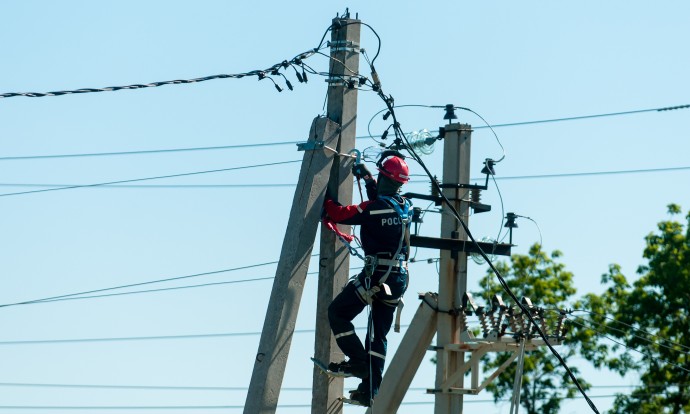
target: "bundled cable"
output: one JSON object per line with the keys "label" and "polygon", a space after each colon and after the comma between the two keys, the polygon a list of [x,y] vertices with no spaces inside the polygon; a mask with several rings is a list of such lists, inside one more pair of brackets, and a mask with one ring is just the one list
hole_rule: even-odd
{"label": "bundled cable", "polygon": [[[136,84],[120,86],[113,86],[101,88],[84,88],[72,90],[65,90],[46,92],[20,92],[4,93],[0,94],[0,98],[6,98],[22,96],[25,97],[41,97],[113,91],[149,88],[170,85],[196,83],[218,79],[240,79],[246,77],[255,77],[259,80],[269,79],[280,93],[283,89],[275,81],[271,76],[282,76],[285,81],[288,88],[292,90],[293,86],[281,71],[292,67],[295,71],[297,77],[300,82],[307,82],[306,68],[310,68],[303,61],[318,53],[320,49],[316,48],[299,54],[288,61],[284,60],[268,68],[246,72],[233,74],[221,74],[189,79],[183,79],[164,81],[160,81],[143,84]],[[301,73],[296,69],[301,68]]]}

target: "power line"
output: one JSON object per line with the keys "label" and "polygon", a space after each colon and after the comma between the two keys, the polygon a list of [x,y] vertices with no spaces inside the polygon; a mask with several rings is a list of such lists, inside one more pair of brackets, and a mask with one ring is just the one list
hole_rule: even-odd
{"label": "power line", "polygon": [[[0,382],[0,387],[16,387],[39,388],[73,388],[96,389],[107,389],[146,390],[164,390],[187,391],[244,391],[249,390],[247,386],[240,387],[226,386],[181,386],[159,385],[129,385],[107,384],[83,384],[37,383]],[[590,385],[589,388],[601,389],[640,388],[638,387],[657,388],[664,388],[670,386],[686,386],[689,384],[643,384],[633,385],[629,384],[615,385]],[[311,391],[313,387],[282,387],[281,391]],[[428,388],[416,387],[410,387],[408,391],[424,391]]]}
{"label": "power line", "polygon": [[[607,117],[628,115],[649,112],[661,112],[684,109],[690,108],[690,104],[686,104],[685,105],[635,110],[619,112],[597,114],[548,119],[532,121],[528,121],[491,125],[493,128],[518,126],[558,122],[580,120]],[[477,127],[474,129],[482,128],[484,127]]]}
{"label": "power line", "polygon": [[254,144],[246,144],[219,146],[183,148],[144,150],[109,152],[93,153],[62,154],[44,155],[16,156],[0,157],[0,161],[26,160],[31,159],[43,159],[62,158],[85,157],[108,156],[121,156],[166,153],[202,151],[225,150],[273,146],[290,145],[296,145],[300,141],[288,141],[286,142],[258,143]]}
{"label": "power line", "polygon": [[[270,280],[275,278],[274,276],[260,277],[256,278],[198,284],[155,289],[142,290],[96,295],[88,295],[91,293],[101,292],[170,281],[228,272],[279,263],[276,261],[259,264],[195,274],[151,281],[132,284],[99,289],[45,298],[0,305],[0,308],[23,305],[42,304],[62,301],[100,298],[158,292],[223,285]],[[426,263],[428,259],[421,259],[410,263]],[[356,271],[361,268],[350,268],[349,271]],[[320,272],[308,272],[307,275],[317,274]],[[313,254],[313,258],[320,254]]]}
{"label": "power line", "polygon": [[32,302],[31,304],[43,304],[61,301],[78,300],[123,296],[138,294],[159,292],[194,288],[233,284],[269,280],[273,280],[275,276],[266,277],[218,282],[213,282],[202,284],[181,286],[164,288],[144,290],[125,292],[97,295],[70,297]]}
{"label": "power line", "polygon": [[[60,154],[40,155],[12,156],[0,157],[0,161],[65,158],[82,157],[113,156],[123,156],[149,154],[201,151],[226,150],[271,146],[294,145],[300,141],[284,141],[282,142],[277,142],[250,144],[244,144],[220,146],[198,147],[125,151],[93,153]],[[472,129],[498,128],[569,121],[636,114],[648,112],[660,112],[690,108],[690,104],[676,106],[608,113],[537,120],[529,121],[523,121],[490,125],[476,126]],[[402,105],[396,107],[407,107],[405,106],[437,108],[436,106],[422,105]],[[357,140],[373,139],[368,135],[366,136],[356,136]],[[439,132],[435,130],[433,132]]]}
{"label": "power line", "polygon": [[559,178],[606,175],[628,174],[643,173],[650,173],[689,170],[690,166],[682,166],[680,167],[671,167],[657,168],[643,169],[623,170],[601,171],[590,172],[568,173],[545,174],[541,175],[523,176],[501,177],[496,177],[496,180],[509,180],[532,179]]}
{"label": "power line", "polygon": [[[121,86],[113,86],[101,88],[84,88],[73,90],[66,90],[47,92],[20,92],[4,93],[0,94],[0,98],[21,97],[42,97],[55,96],[125,90],[130,90],[157,87],[169,85],[197,83],[217,79],[238,79],[255,76],[260,80],[267,79],[271,81],[279,92],[283,90],[275,81],[271,76],[282,76],[290,90],[294,88],[281,71],[291,67],[295,70],[297,77],[300,82],[306,82],[306,77],[304,76],[305,66],[304,60],[309,58],[319,52],[319,47],[299,54],[289,60],[284,60],[265,69],[233,74],[221,74],[189,79],[182,79],[166,81],[160,81],[143,84],[137,84]],[[297,73],[297,67],[301,67],[303,74]]]}
{"label": "power line", "polygon": [[[602,333],[602,336],[607,339],[614,343],[623,347],[629,350],[640,354],[652,360],[656,360],[661,361],[669,365],[685,372],[690,373],[690,369],[688,369],[682,366],[646,352],[640,351],[612,338],[604,333]],[[568,318],[570,322],[584,328],[591,328],[584,324],[576,321],[572,319]],[[590,323],[590,324],[600,326],[600,324],[575,316],[575,317],[583,320]],[[677,351],[686,356],[690,355],[681,351]],[[596,331],[600,333],[600,331]]]}
{"label": "power line", "polygon": [[[19,409],[30,410],[198,410],[243,409],[245,406],[237,405],[223,405],[219,406],[0,406],[0,410],[21,410]],[[285,405],[284,408],[305,408],[310,407],[310,405]]]}
{"label": "power line", "polygon": [[[598,171],[567,173],[541,174],[535,175],[513,176],[502,177],[491,176],[495,181],[505,180],[517,180],[540,179],[614,175],[639,174],[681,171],[690,170],[690,166],[680,166],[678,167],[670,167],[624,170]],[[297,184],[291,183],[259,183],[249,184],[246,183],[242,184],[182,184],[160,185],[134,185],[106,184],[92,187],[105,189],[203,189],[271,187],[293,187]],[[54,187],[57,189],[65,187],[77,187],[78,185],[69,184],[43,183],[0,183],[0,187]],[[410,180],[409,184],[429,183],[425,180]],[[478,181],[484,178],[479,177],[469,179],[472,181]]]}
{"label": "power line", "polygon": [[44,192],[66,190],[81,188],[104,186],[109,185],[127,183],[161,179],[206,174],[246,169],[278,165],[301,162],[301,160],[294,160],[292,161],[286,161],[262,164],[253,165],[212,170],[186,173],[174,174],[170,175],[114,181],[101,183],[78,185],[27,191],[11,193],[0,194],[0,197],[23,195]]}
{"label": "power line", "polygon": [[[682,348],[686,350],[690,351],[690,347],[684,345],[676,342],[674,342],[660,336],[635,327],[627,323],[620,321],[605,314],[598,313],[587,310],[581,309],[574,309],[570,312],[583,312],[602,317],[608,320],[618,324],[622,325],[635,331],[640,332],[646,335],[658,338],[662,341]],[[617,330],[619,329],[613,328]],[[634,335],[638,337],[640,336]]]}
{"label": "power line", "polygon": [[[271,276],[237,280],[216,282],[212,282],[201,284],[178,286],[165,288],[131,291],[97,295],[88,295],[88,294],[151,284],[165,282],[228,272],[279,263],[275,261],[260,264],[209,272],[195,274],[151,281],[87,291],[21,302],[5,304],[0,305],[0,308],[23,305],[40,304],[71,300],[76,300],[100,298],[167,291],[204,287],[231,284],[270,280],[276,277]],[[320,272],[308,272],[307,275],[317,274]],[[351,268],[348,270],[359,270],[359,268]],[[319,254],[315,254],[310,257],[315,257]]]}
{"label": "power line", "polygon": [[[0,345],[29,345],[52,344],[81,343],[110,342],[138,341],[161,340],[199,339],[236,337],[247,336],[256,336],[261,335],[261,332],[231,332],[229,333],[173,335],[153,336],[127,337],[90,338],[64,339],[34,340],[0,341]],[[304,333],[313,332],[313,330],[306,330],[304,331],[296,330],[295,333]]]}
{"label": "power line", "polygon": [[[661,348],[664,348],[670,351],[679,352],[687,356],[690,356],[690,353],[665,344],[660,342],[656,342],[648,338],[632,333],[632,337],[639,339],[647,343],[655,345]],[[598,323],[594,321],[583,318],[576,315],[570,315],[581,320],[597,326],[605,330],[613,331],[626,336],[629,334],[622,329],[607,325]],[[666,340],[662,338],[662,341],[669,342],[674,345],[677,345],[683,348],[689,348],[682,345]]]}
{"label": "power line", "polygon": [[[1,304],[0,308],[14,306],[61,300],[78,296],[107,291],[153,284],[185,279],[209,275],[224,273],[269,265],[278,263],[278,261],[272,261],[263,263],[213,271],[193,274],[168,278],[136,283],[92,290],[37,299],[5,304]],[[181,288],[180,287],[168,288],[171,289]],[[233,282],[224,282],[228,284]],[[236,283],[239,281],[233,281]]]}
{"label": "power line", "polygon": [[[16,383],[8,382],[6,383],[0,383],[0,387],[16,387],[39,388],[72,388],[95,389],[112,389],[135,390],[163,390],[186,391],[246,391],[248,387],[213,386],[167,386],[145,385],[118,385],[96,384],[67,384],[45,383]],[[281,388],[285,391],[302,391],[311,390],[311,388]]]}
{"label": "power line", "polygon": [[[30,345],[53,344],[80,343],[99,342],[145,341],[152,340],[168,340],[191,339],[223,338],[227,337],[260,336],[262,332],[228,332],[226,333],[192,334],[154,336],[120,337],[86,338],[64,339],[28,340],[4,341],[0,341],[0,345]],[[305,334],[314,333],[315,329],[298,329],[293,332],[296,334]],[[359,331],[364,331],[367,327],[356,327],[355,329]],[[410,325],[401,325],[402,329]]]}
{"label": "power line", "polygon": [[[147,410],[151,409],[162,410],[201,410],[232,409],[244,409],[245,405],[197,406],[22,406],[19,405],[15,406],[0,406],[1,410],[20,409],[47,410]],[[493,400],[495,399],[475,400],[469,399],[464,401],[464,404],[482,404],[502,402],[509,402],[509,399]],[[403,401],[400,405],[408,406],[423,405],[434,405],[435,401]],[[279,404],[277,408],[310,408],[312,404]],[[617,398],[617,394],[609,395],[595,395],[588,397],[597,399],[608,398]],[[572,397],[564,396],[563,399],[568,400],[580,399],[585,397],[579,396]],[[540,401],[546,398],[541,398]]]}
{"label": "power line", "polygon": [[[254,184],[182,184],[160,185],[102,185],[93,188],[102,189],[165,189],[186,188],[190,189],[194,188],[201,189],[234,188],[272,187],[294,187],[297,185],[293,183],[268,183],[264,184],[260,183]],[[37,183],[0,183],[0,187],[39,187],[43,188],[48,187],[52,188],[69,187],[75,186],[72,184],[59,184]]]}

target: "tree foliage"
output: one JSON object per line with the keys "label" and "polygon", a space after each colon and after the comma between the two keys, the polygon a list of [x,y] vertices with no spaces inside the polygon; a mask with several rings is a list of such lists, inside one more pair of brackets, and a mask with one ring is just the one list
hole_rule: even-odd
{"label": "tree foliage", "polygon": [[[571,298],[576,292],[573,283],[573,274],[565,269],[565,265],[556,261],[562,256],[558,250],[549,255],[542,251],[538,243],[530,248],[528,255],[512,255],[510,263],[499,262],[496,266],[505,279],[507,284],[518,298],[529,297],[535,305],[546,309],[545,317],[553,323],[558,316],[557,310],[572,302]],[[520,393],[522,405],[528,414],[558,414],[562,399],[575,396],[577,390],[565,371],[547,348],[543,347],[535,351],[526,353]],[[511,396],[516,372],[516,364],[511,364],[506,371],[497,377],[487,388],[497,400]],[[480,281],[483,291],[474,294],[488,299],[495,294],[504,295],[503,290],[495,281],[495,276],[489,271]],[[488,372],[493,371],[509,358],[509,354],[500,353],[484,356],[484,370]],[[576,346],[567,342],[557,349],[566,362],[576,354]],[[570,367],[577,377],[578,372],[575,367]],[[586,386],[586,382],[578,377],[581,384]]]}
{"label": "tree foliage", "polygon": [[[588,294],[577,307],[587,310],[589,314],[573,319],[583,355],[597,366],[605,366],[622,375],[631,372],[638,373],[642,384],[629,395],[619,395],[614,402],[613,413],[638,413],[643,414],[674,413],[690,413],[690,317],[690,213],[684,223],[669,219],[659,223],[657,231],[645,237],[646,245],[643,256],[648,263],[638,268],[639,277],[632,285],[622,273],[619,265],[611,265],[607,273],[602,276],[602,281],[607,287],[602,295]],[[671,217],[677,216],[681,210],[679,206],[672,204],[667,207]]]}

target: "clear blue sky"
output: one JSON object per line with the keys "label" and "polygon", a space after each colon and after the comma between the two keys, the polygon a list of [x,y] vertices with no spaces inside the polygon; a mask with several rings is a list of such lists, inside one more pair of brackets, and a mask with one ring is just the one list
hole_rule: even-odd
{"label": "clear blue sky", "polygon": [[[686,2],[600,1],[558,2],[373,2],[67,1],[13,1],[0,2],[2,53],[0,92],[35,92],[135,84],[262,69],[316,46],[334,16],[348,8],[376,30],[383,41],[376,67],[384,87],[400,105],[457,105],[471,108],[496,124],[650,109],[690,103],[689,6]],[[278,261],[300,164],[292,164],[135,183],[141,187],[77,189],[0,197],[2,224],[0,258],[0,304]],[[270,279],[190,289],[0,308],[0,406],[243,406],[259,336],[271,286]],[[674,202],[690,209],[689,170],[549,178],[505,179],[509,177],[690,167],[690,109],[496,128],[508,156],[496,168],[504,210],[531,217],[539,224],[545,250],[561,249],[566,267],[574,273],[578,295],[602,291],[598,281],[610,263],[619,263],[629,278],[642,263],[643,238],[666,216],[666,204]],[[0,157],[113,152],[305,141],[312,118],[322,113],[326,84],[316,75],[303,85],[288,71],[296,90],[278,93],[267,80],[229,79],[138,90],[54,97],[0,99]],[[0,158],[0,195],[45,188],[30,184],[67,185],[88,184],[296,160],[302,157],[293,144],[224,150],[93,157],[13,160]],[[296,334],[279,404],[310,404],[312,332]],[[132,289],[136,290],[273,277],[275,264]],[[436,291],[438,278],[433,264],[415,263],[403,323],[410,323],[418,291]],[[469,220],[476,237],[496,237],[501,225],[501,203],[495,186],[483,198],[494,210]],[[405,131],[443,126],[442,110],[402,107],[397,114]],[[472,169],[478,177],[482,159],[501,157],[501,149],[487,129],[477,129],[474,134]],[[237,390],[112,389],[13,386],[9,383],[215,387],[233,387]],[[434,365],[424,361],[405,402],[434,401],[419,389],[434,386]],[[247,335],[178,339],[12,344],[6,342],[217,334]],[[297,324],[299,330],[313,329],[316,279],[309,276]],[[573,362],[595,386],[636,384],[634,376],[625,379],[589,368],[584,359]],[[383,105],[373,93],[360,93],[358,136],[367,135],[366,124]],[[515,253],[523,253],[541,237],[536,226],[523,218],[514,236]],[[506,414],[510,404],[471,403],[491,396],[466,397],[467,409]],[[588,412],[582,399],[564,403],[563,414]],[[378,44],[370,31],[362,30],[362,44],[372,56]],[[441,175],[441,149],[425,159],[431,170]],[[438,218],[429,214],[421,233],[437,236]],[[405,405],[400,413],[432,412],[432,405]],[[327,70],[327,59],[315,56],[308,63],[317,70]],[[470,285],[484,274],[483,266],[470,265]],[[463,112],[459,121],[482,127],[481,119]],[[607,395],[628,389],[593,388],[590,395]],[[428,192],[428,183],[418,178],[409,191]],[[379,135],[387,125],[377,117],[371,131]],[[610,407],[612,398],[595,398],[601,411]],[[214,185],[234,187],[149,187],[153,185]],[[43,413],[51,410],[0,409],[8,412]],[[403,335],[391,334],[391,355]],[[306,408],[280,408],[279,413],[306,412]],[[433,251],[419,251],[418,258],[436,257]],[[242,411],[189,409],[194,413]],[[362,138],[360,150],[373,142]]]}

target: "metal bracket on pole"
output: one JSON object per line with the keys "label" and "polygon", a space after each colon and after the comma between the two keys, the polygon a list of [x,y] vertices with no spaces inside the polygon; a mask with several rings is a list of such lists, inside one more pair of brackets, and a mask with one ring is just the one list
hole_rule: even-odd
{"label": "metal bracket on pole", "polygon": [[[427,393],[440,394],[466,394],[477,395],[483,390],[514,361],[518,359],[518,373],[515,381],[516,393],[519,393],[518,375],[521,379],[525,351],[533,351],[546,345],[546,341],[536,334],[527,321],[527,315],[513,307],[507,307],[499,295],[495,295],[491,300],[491,305],[488,309],[475,303],[470,293],[464,293],[462,300],[462,308],[457,310],[460,323],[460,342],[435,348],[440,354],[439,361],[452,361],[451,355],[469,353],[470,359],[462,362],[456,371],[451,371],[449,366],[443,367],[448,374],[432,389],[427,389]],[[561,345],[563,339],[561,330],[564,316],[562,312],[556,321],[555,334],[550,334],[549,327],[541,314],[543,310],[534,306],[529,298],[523,297],[521,302],[529,307],[529,311],[533,318],[538,321],[541,329],[551,345]],[[480,359],[489,352],[511,352],[510,357],[480,383]],[[473,315],[479,318],[483,338],[476,338],[468,328],[467,317]],[[467,373],[471,373],[471,383],[469,387],[464,387],[461,381]],[[520,401],[514,396],[513,406]],[[511,407],[511,414],[515,414],[517,410]],[[512,332],[506,333],[507,327],[511,327]]]}
{"label": "metal bracket on pole", "polygon": [[309,141],[307,142],[297,143],[298,151],[306,151],[322,149],[326,146],[325,145],[324,141]]}
{"label": "metal bracket on pole", "polygon": [[411,246],[460,252],[475,253],[479,253],[479,248],[487,254],[506,256],[510,256],[512,245],[501,243],[477,242],[476,244],[467,240],[463,240],[443,238],[435,238],[415,235],[411,235]]}
{"label": "metal bracket on pole", "polygon": [[[443,352],[447,354],[457,352],[470,353],[471,357],[454,373],[445,380],[440,388],[427,389],[427,393],[434,394],[438,393],[449,394],[466,394],[477,395],[483,390],[516,359],[517,359],[521,352],[535,350],[544,344],[542,340],[528,340],[522,343],[518,343],[512,338],[507,338],[494,341],[482,340],[478,339],[474,342],[467,342],[460,344],[450,344],[444,347]],[[482,357],[489,352],[510,352],[512,355],[499,367],[492,373],[486,377],[482,383],[479,383],[479,377],[480,371],[479,364]],[[471,384],[469,388],[462,388],[455,386],[458,380],[463,377],[467,372],[471,372]]]}
{"label": "metal bracket on pole", "polygon": [[520,348],[518,354],[518,360],[517,365],[518,365],[515,376],[513,394],[511,401],[511,405],[510,414],[518,414],[519,407],[520,403],[520,394],[524,364],[525,346],[525,339],[521,338],[520,344]]}
{"label": "metal bracket on pole", "polygon": [[361,50],[359,43],[349,40],[337,40],[335,41],[331,41],[327,42],[327,46],[331,48],[331,52],[337,52],[346,51],[350,52],[357,53]]}
{"label": "metal bracket on pole", "polygon": [[330,87],[343,86],[349,89],[353,89],[360,85],[360,78],[356,76],[346,75],[340,75],[336,77],[329,77],[325,79],[325,82],[329,84],[328,86]]}

